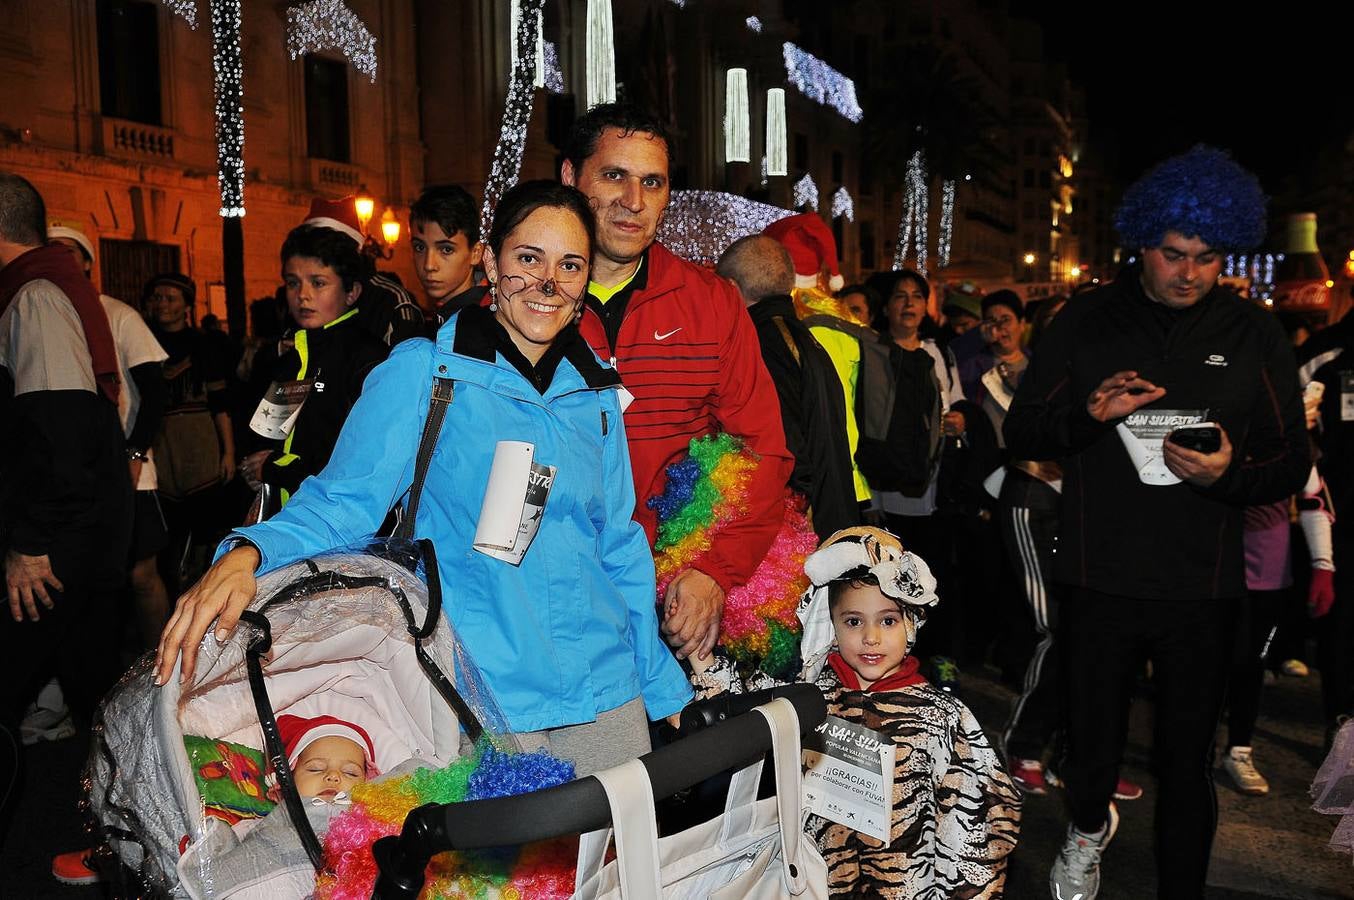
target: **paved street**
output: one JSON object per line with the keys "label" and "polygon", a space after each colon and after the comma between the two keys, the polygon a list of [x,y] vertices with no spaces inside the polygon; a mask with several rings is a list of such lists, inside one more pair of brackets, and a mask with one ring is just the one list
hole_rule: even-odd
{"label": "paved street", "polygon": [[[1315,676],[1305,680],[1285,678],[1265,692],[1256,748],[1256,762],[1273,787],[1266,798],[1242,797],[1223,777],[1217,786],[1222,818],[1210,875],[1208,900],[1322,900],[1354,897],[1354,863],[1325,849],[1336,820],[1312,813],[1306,792],[1317,767],[1320,743],[1318,682]],[[54,882],[49,873],[50,853],[80,846],[82,831],[76,807],[79,772],[84,760],[84,744],[74,739],[29,749],[30,779],[11,844],[0,855],[0,896],[7,898],[96,898],[104,895],[99,887],[65,887]],[[1103,900],[1136,900],[1153,896],[1155,877],[1151,849],[1152,784],[1146,770],[1151,708],[1148,702],[1138,702],[1134,710],[1133,737],[1126,774],[1148,787],[1144,799],[1121,805],[1124,821],[1105,859]],[[1027,799],[1021,843],[1014,856],[1007,896],[1013,900],[1041,900],[1047,896],[1046,877],[1063,831],[1061,798],[1054,795]],[[966,696],[989,731],[999,727],[1011,694],[993,681],[965,673]]]}

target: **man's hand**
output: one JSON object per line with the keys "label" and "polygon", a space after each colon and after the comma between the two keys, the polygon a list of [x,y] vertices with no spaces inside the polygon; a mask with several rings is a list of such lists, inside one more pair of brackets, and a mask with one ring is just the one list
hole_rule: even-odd
{"label": "man's hand", "polygon": [[1328,614],[1335,600],[1335,592],[1333,582],[1333,571],[1314,567],[1311,572],[1307,602],[1307,606],[1309,617],[1314,619],[1321,618]]}
{"label": "man's hand", "polygon": [[1129,370],[1117,372],[1104,380],[1088,397],[1086,407],[1088,414],[1097,421],[1106,422],[1121,418],[1164,396],[1166,390],[1138,377],[1138,372]]}
{"label": "man's hand", "polygon": [[694,655],[703,660],[709,656],[717,640],[725,601],[724,592],[713,578],[694,568],[687,568],[670,582],[666,592],[662,630],[669,644],[677,648],[675,654],[679,660]]}
{"label": "man's hand", "polygon": [[1218,428],[1221,441],[1219,450],[1210,454],[1201,453],[1174,443],[1167,436],[1163,443],[1163,458],[1168,469],[1184,481],[1199,487],[1207,487],[1213,485],[1224,473],[1232,461],[1233,449],[1226,432],[1219,424]]}
{"label": "man's hand", "polygon": [[232,454],[223,454],[220,459],[219,470],[219,476],[222,483],[227,483],[233,479],[236,473],[236,462]]}
{"label": "man's hand", "polygon": [[254,546],[246,544],[232,549],[213,564],[197,583],[179,598],[176,610],[164,629],[157,650],[155,669],[156,685],[168,683],[175,661],[182,651],[181,683],[186,683],[194,673],[199,644],[212,623],[216,622],[215,635],[218,641],[224,641],[234,631],[240,615],[254,599],[257,585],[254,573],[260,562],[259,551]]}
{"label": "man's hand", "polygon": [[29,556],[10,550],[5,554],[5,575],[10,611],[15,622],[23,622],[25,611],[28,618],[35,622],[40,619],[38,602],[48,609],[54,608],[54,604],[47,592],[48,586],[57,591],[65,590],[62,583],[54,576],[48,555]]}
{"label": "man's hand", "polygon": [[961,437],[966,431],[966,421],[963,413],[955,411],[951,411],[944,414],[942,421],[942,426],[943,432],[946,437]]}
{"label": "man's hand", "polygon": [[261,473],[262,467],[271,455],[273,451],[264,449],[244,457],[239,467],[239,472],[251,489],[258,490],[261,486]]}

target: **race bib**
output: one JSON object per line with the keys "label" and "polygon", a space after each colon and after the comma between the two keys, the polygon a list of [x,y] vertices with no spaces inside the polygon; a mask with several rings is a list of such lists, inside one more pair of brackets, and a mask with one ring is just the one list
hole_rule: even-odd
{"label": "race bib", "polygon": [[1341,371],[1340,376],[1341,391],[1340,396],[1341,422],[1354,421],[1354,371]]}
{"label": "race bib", "polygon": [[293,430],[300,411],[316,383],[314,379],[272,382],[250,421],[250,429],[263,437],[275,440],[284,440]]}
{"label": "race bib", "polygon": [[1144,409],[1133,413],[1123,419],[1116,428],[1137,470],[1140,479],[1144,484],[1157,486],[1178,484],[1182,481],[1166,467],[1163,455],[1163,444],[1167,435],[1174,429],[1206,422],[1208,410]]}
{"label": "race bib", "polygon": [[473,542],[474,550],[515,565],[520,564],[540,527],[544,510],[557,469],[534,461],[535,446],[529,442],[499,441],[496,448]]}
{"label": "race bib", "polygon": [[887,846],[891,838],[893,779],[896,747],[884,734],[835,716],[828,716],[824,722],[805,738],[803,755],[806,768],[803,778],[804,804],[810,812],[881,841]]}

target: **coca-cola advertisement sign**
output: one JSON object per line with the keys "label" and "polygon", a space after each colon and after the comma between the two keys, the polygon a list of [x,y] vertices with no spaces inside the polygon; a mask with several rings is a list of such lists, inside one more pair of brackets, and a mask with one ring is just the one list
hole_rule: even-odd
{"label": "coca-cola advertisement sign", "polygon": [[1308,311],[1327,310],[1330,305],[1330,289],[1326,280],[1295,280],[1278,282],[1274,287],[1273,296],[1275,308],[1284,311]]}

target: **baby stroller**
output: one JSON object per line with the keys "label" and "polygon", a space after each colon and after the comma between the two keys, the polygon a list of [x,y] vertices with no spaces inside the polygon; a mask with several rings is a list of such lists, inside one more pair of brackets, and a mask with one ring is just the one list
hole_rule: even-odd
{"label": "baby stroller", "polygon": [[[161,689],[154,686],[150,656],[129,671],[105,700],[89,767],[91,809],[120,861],[156,894],[204,900],[240,896],[308,896],[321,854],[313,807],[301,809],[277,732],[276,715],[314,716],[322,712],[363,723],[376,749],[375,765],[384,775],[400,769],[445,767],[486,730],[493,736],[505,733],[504,720],[442,615],[436,563],[430,543],[389,540],[356,551],[325,555],[274,571],[259,580],[257,597],[233,636],[219,645],[210,635],[203,641],[194,678],[180,687],[177,675]],[[275,770],[287,816],[270,815],[263,769]],[[264,840],[265,825],[274,819],[290,832],[280,841],[275,829]],[[263,822],[242,841],[239,837],[256,817]]]}

